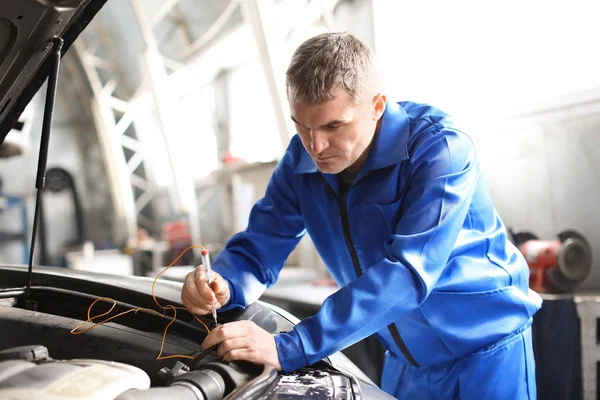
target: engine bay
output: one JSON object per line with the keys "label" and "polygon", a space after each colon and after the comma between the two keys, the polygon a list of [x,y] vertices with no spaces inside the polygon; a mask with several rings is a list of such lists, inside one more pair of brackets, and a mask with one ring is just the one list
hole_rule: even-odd
{"label": "engine bay", "polygon": [[[84,323],[91,303],[102,295],[121,300],[111,302],[102,300],[94,305],[94,314],[99,315],[110,310],[113,314],[135,309],[152,307],[152,300],[148,294],[133,290],[125,284],[118,286],[108,285],[100,279],[90,280],[51,274],[36,274],[30,295],[37,305],[35,310],[27,309],[24,289],[16,287],[0,289],[0,330],[3,334],[0,349],[0,398],[23,399],[37,398],[52,399],[117,399],[122,400],[167,398],[204,400],[213,399],[255,399],[263,398],[296,399],[309,397],[319,399],[353,399],[358,389],[355,379],[326,361],[322,361],[310,367],[288,374],[279,373],[271,367],[244,362],[227,362],[218,358],[215,347],[204,351],[200,345],[208,333],[202,323],[212,330],[214,323],[210,317],[201,317],[199,322],[188,311],[178,309],[176,318],[147,310],[130,312],[81,334],[72,334],[73,329]],[[291,329],[293,324],[258,301],[245,309],[230,310],[219,315],[220,323],[238,320],[250,320],[272,333]],[[8,269],[0,267],[0,281],[4,284],[21,276],[19,268]],[[179,287],[169,289],[167,285],[157,289],[159,301],[166,303],[173,299],[169,293],[179,292]],[[165,327],[168,323],[170,329],[165,337]]]}
{"label": "engine bay", "polygon": [[165,367],[157,372],[160,379],[152,384],[149,375],[140,368],[119,362],[89,359],[55,360],[51,358],[47,348],[43,346],[24,346],[0,351],[0,398],[21,399],[101,399],[113,399],[124,400],[161,398],[190,399],[222,399],[271,368],[237,363],[222,363],[214,357],[207,357],[209,361],[198,363],[192,367],[179,361],[171,368]]}

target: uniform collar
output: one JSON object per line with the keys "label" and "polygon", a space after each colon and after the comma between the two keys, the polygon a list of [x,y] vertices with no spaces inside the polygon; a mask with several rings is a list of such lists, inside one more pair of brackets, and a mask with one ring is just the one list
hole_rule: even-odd
{"label": "uniform collar", "polygon": [[[406,112],[399,104],[388,101],[381,122],[379,131],[375,139],[375,143],[371,149],[368,157],[357,178],[357,180],[370,171],[387,167],[401,162],[409,158],[408,154],[407,145],[410,129],[410,125],[408,116]],[[305,149],[302,149],[300,159],[295,172],[297,174],[301,174],[314,173],[318,171],[315,163]]]}

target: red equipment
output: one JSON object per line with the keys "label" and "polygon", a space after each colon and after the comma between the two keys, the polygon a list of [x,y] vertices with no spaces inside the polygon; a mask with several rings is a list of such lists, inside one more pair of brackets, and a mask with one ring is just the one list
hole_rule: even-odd
{"label": "red equipment", "polygon": [[513,241],[524,256],[530,268],[530,288],[538,292],[557,292],[564,293],[573,291],[577,285],[584,281],[591,269],[592,263],[591,247],[585,238],[576,231],[566,231],[558,234],[558,240],[540,240],[534,235],[528,232],[513,234]]}

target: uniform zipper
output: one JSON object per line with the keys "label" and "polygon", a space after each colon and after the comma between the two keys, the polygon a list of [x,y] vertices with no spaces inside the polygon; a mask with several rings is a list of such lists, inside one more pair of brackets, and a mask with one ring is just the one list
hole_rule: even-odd
{"label": "uniform zipper", "polygon": [[[345,242],[350,254],[357,278],[361,276],[362,272],[359,259],[356,250],[352,241],[350,226],[347,209],[347,197],[351,187],[345,190],[340,201],[335,191],[327,181],[321,174],[317,173],[318,178],[325,187],[331,193],[338,203],[340,210],[340,214],[342,227],[342,231]],[[396,344],[409,363],[415,367],[419,367],[419,365],[413,357],[401,336],[395,324],[393,322],[387,326]]]}
{"label": "uniform zipper", "polygon": [[349,221],[347,210],[347,198],[349,189],[345,190],[341,200],[339,203],[340,207],[340,213],[342,226],[342,230],[345,242],[350,254],[357,277],[362,276],[362,271],[360,266],[360,262],[354,246],[352,240]]}

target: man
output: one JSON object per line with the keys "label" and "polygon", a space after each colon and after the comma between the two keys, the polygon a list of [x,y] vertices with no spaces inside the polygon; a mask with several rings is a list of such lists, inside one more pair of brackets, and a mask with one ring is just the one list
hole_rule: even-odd
{"label": "man", "polygon": [[541,307],[541,298],[528,288],[528,266],[518,251],[507,239],[506,229],[495,211],[487,185],[480,171],[472,141],[442,111],[424,104],[390,102],[381,89],[371,49],[348,33],[327,33],[309,39],[296,50],[287,71],[287,90],[291,113],[297,132],[273,174],[264,197],[252,208],[247,229],[231,238],[214,263],[216,279],[211,290],[199,269],[187,275],[181,298],[191,313],[208,314],[213,298],[221,310],[245,306],[255,301],[276,279],[287,257],[307,231],[340,290],[325,300],[318,314],[301,322],[292,331],[271,335],[248,321],[223,325],[209,334],[202,346],[220,345],[218,352],[226,361],[238,359],[268,364],[287,372],[310,364],[375,333],[387,350],[381,388],[394,396],[411,399],[536,399],[535,370],[530,327],[534,313]]}

